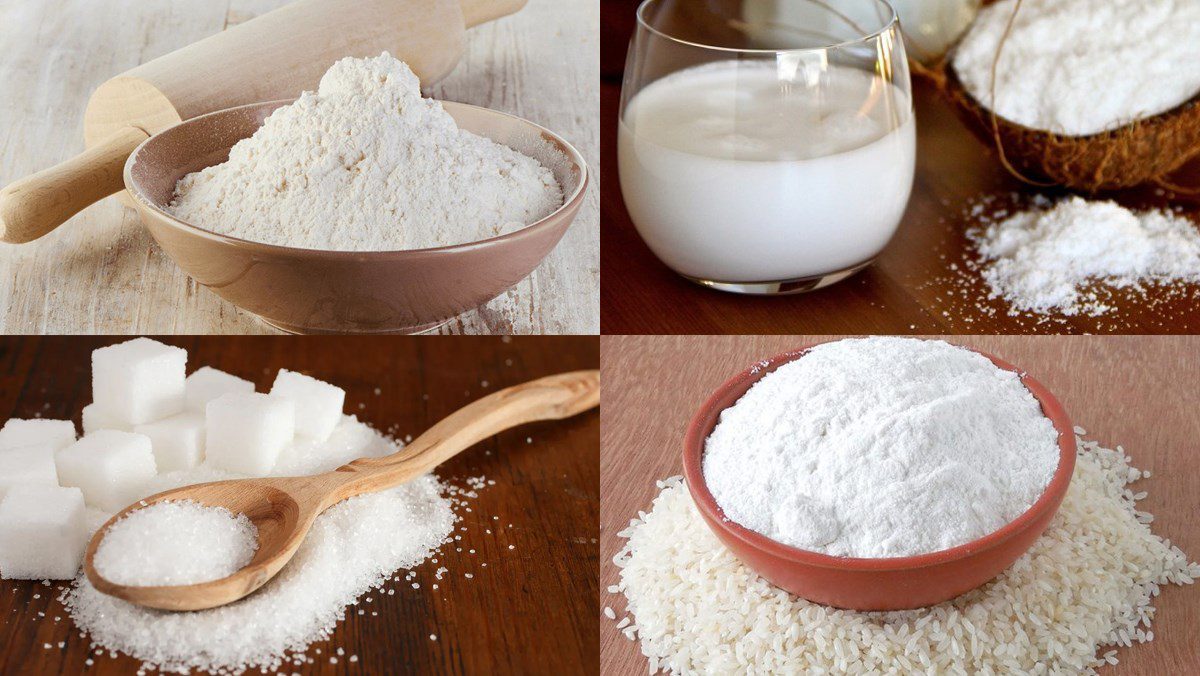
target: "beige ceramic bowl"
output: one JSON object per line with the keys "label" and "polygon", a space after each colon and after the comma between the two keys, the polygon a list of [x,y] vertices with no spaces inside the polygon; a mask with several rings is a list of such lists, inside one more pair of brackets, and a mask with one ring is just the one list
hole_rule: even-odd
{"label": "beige ceramic bowl", "polygon": [[514,116],[466,104],[445,102],[444,108],[462,128],[523,152],[550,168],[564,190],[564,204],[552,214],[516,232],[468,244],[427,249],[384,252],[333,252],[268,245],[217,234],[172,216],[162,208],[173,198],[175,184],[184,175],[225,161],[233,144],[253,134],[272,111],[291,101],[277,101],[237,107],[194,118],[151,137],[135,150],[124,167],[125,184],[146,227],[171,258],[189,275],[225,299],[285,331],[300,333],[417,333],[434,328],[461,313],[484,304],[527,276],[556,245],[578,212],[589,176],[583,158],[572,146],[544,128]]}

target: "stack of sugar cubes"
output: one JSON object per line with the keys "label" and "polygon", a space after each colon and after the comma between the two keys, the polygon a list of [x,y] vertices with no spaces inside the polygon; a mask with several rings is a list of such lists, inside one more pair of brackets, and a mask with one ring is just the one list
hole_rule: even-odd
{"label": "stack of sugar cubes", "polygon": [[[93,351],[93,402],[82,410],[83,437],[77,440],[73,422],[56,420],[8,420],[0,431],[0,577],[11,579],[64,579],[76,576],[89,535],[84,505],[111,515],[151,493],[147,488],[157,474],[192,470],[201,465],[240,476],[267,476],[290,450],[326,443],[342,421],[345,390],[301,374],[280,370],[269,394],[256,393],[254,383],[206,366],[185,377],[187,352],[144,337]],[[355,431],[368,428],[349,417]]]}

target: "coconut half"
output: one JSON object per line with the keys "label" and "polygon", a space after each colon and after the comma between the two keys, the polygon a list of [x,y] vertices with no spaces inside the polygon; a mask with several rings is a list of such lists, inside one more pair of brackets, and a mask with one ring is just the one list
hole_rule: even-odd
{"label": "coconut half", "polygon": [[999,143],[1003,156],[1022,177],[1092,193],[1103,190],[1127,188],[1163,179],[1200,154],[1200,94],[1168,111],[1140,119],[1112,130],[1084,136],[1068,136],[1024,126],[995,115],[995,128],[992,112],[970,94],[960,82],[946,60],[941,65],[943,80],[942,90],[958,116],[988,145]]}
{"label": "coconut half", "polygon": [[[960,80],[953,66],[956,44],[940,61],[924,73],[934,80],[960,119],[987,144],[996,147],[1002,158],[1020,178],[1089,192],[1126,188],[1162,180],[1200,154],[1200,93],[1169,110],[1144,117],[1113,129],[1085,135],[1066,135],[1013,122],[994,112],[971,94]],[[985,0],[984,5],[993,4],[994,0]]]}

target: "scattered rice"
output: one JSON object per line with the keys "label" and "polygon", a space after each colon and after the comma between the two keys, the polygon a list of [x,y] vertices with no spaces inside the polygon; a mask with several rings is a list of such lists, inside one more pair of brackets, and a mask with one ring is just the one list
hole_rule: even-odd
{"label": "scattered rice", "polygon": [[1200,573],[1179,548],[1149,531],[1150,515],[1134,508],[1145,492],[1134,493],[1126,485],[1143,477],[1125,454],[1079,438],[1079,457],[1071,487],[1050,527],[1027,554],[989,584],[938,606],[912,611],[865,613],[835,609],[804,601],[777,589],[744,567],[722,546],[700,518],[680,477],[661,481],[650,513],[640,513],[620,535],[628,541],[613,561],[620,569],[620,590],[635,624],[616,627],[630,640],[639,640],[651,673],[811,673],[876,671],[880,673],[1095,673],[1096,668],[1117,663],[1115,649],[1098,654],[1100,646],[1127,646],[1152,640],[1153,599],[1165,584],[1190,584]]}

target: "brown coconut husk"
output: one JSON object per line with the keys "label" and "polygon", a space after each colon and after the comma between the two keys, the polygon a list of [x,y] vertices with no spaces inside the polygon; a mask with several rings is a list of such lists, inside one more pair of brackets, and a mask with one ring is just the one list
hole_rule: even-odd
{"label": "brown coconut husk", "polygon": [[[974,98],[960,82],[951,65],[953,49],[931,67],[916,65],[913,71],[930,79],[949,102],[959,118],[985,143],[995,148],[1004,167],[1017,178],[1027,183],[1043,186],[1059,185],[1089,193],[1153,183],[1179,191],[1187,190],[1173,185],[1168,180],[1169,175],[1200,154],[1200,94],[1174,109],[1138,120],[1109,131],[1083,136],[1067,136],[1024,126],[1002,118]],[[1021,5],[1018,0],[1014,17]]]}

